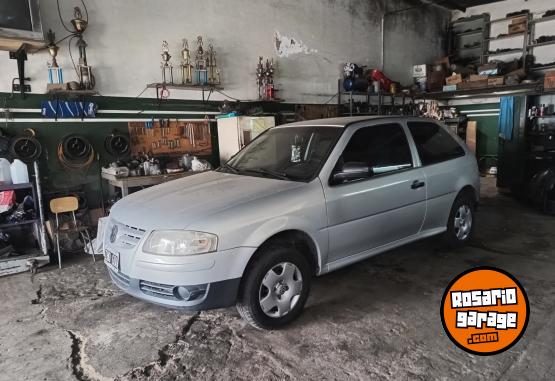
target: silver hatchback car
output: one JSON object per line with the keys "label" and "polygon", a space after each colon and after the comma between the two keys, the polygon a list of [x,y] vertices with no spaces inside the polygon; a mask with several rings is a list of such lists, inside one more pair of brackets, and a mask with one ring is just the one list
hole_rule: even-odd
{"label": "silver hatchback car", "polygon": [[127,293],[147,301],[175,308],[198,310],[236,305],[241,315],[256,328],[270,329],[286,325],[300,314],[308,297],[313,275],[321,275],[413,241],[439,234],[452,246],[461,246],[471,238],[474,224],[474,212],[479,196],[479,175],[476,160],[461,140],[436,121],[413,117],[353,117],[308,121],[274,127],[262,134],[217,170],[188,177],[140,191],[124,198],[113,206],[104,236],[105,259],[112,281]]}

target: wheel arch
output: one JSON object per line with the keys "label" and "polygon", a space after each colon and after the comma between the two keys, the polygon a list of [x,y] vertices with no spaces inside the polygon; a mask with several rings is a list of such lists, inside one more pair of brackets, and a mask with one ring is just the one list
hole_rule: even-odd
{"label": "wheel arch", "polygon": [[249,260],[245,268],[245,272],[249,270],[250,265],[262,254],[266,248],[276,245],[296,248],[305,258],[308,262],[313,273],[316,275],[321,267],[321,262],[318,247],[313,237],[305,231],[297,229],[288,229],[275,233],[264,241],[256,250]]}
{"label": "wheel arch", "polygon": [[461,196],[462,195],[469,195],[477,204],[479,201],[479,196],[478,192],[473,185],[468,184],[464,186],[463,186],[457,195],[457,197]]}

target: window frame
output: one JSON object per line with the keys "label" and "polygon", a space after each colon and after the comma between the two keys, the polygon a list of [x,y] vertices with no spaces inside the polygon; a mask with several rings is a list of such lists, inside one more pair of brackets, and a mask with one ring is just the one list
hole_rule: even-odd
{"label": "window frame", "polygon": [[[414,149],[419,161],[420,167],[426,167],[435,165],[462,158],[467,156],[468,151],[464,144],[461,143],[459,137],[455,135],[447,128],[441,124],[431,120],[426,119],[418,120],[411,120],[406,121],[407,132],[409,135],[413,145]],[[462,150],[462,154],[448,159],[438,161],[431,163],[425,164],[422,159],[422,158],[418,149],[418,145],[413,134],[411,132],[409,124],[413,123],[420,123],[433,124],[437,126],[445,132]]]}
{"label": "window frame", "polygon": [[[408,128],[405,121],[394,120],[388,121],[380,120],[379,123],[363,125],[351,128],[351,130],[347,139],[333,165],[328,178],[328,186],[332,187],[350,185],[373,180],[406,172],[420,168],[422,165],[419,157],[417,153],[415,143],[412,137],[409,133]],[[341,183],[334,183],[333,181],[334,169],[354,135],[360,130],[368,128],[373,128],[386,125],[393,125],[391,124],[397,125],[404,134],[410,155],[412,167],[377,174],[364,178],[357,179]],[[349,126],[344,129],[349,129]],[[329,160],[331,156],[327,158]]]}

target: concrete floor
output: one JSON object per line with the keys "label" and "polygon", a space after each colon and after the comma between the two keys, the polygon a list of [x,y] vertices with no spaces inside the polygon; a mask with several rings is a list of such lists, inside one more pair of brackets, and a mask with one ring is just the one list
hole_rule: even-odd
{"label": "concrete floor", "polygon": [[[507,197],[496,194],[492,179],[484,179],[482,204],[478,214],[479,224],[471,246],[459,251],[445,251],[438,239],[430,239],[392,251],[315,280],[312,293],[301,319],[282,331],[263,332],[252,329],[241,320],[234,308],[193,314],[165,309],[133,299],[112,286],[100,258],[95,265],[88,256],[67,257],[62,272],[52,267],[44,269],[32,279],[28,273],[0,278],[0,380],[91,380],[284,379],[457,379],[474,380],[499,379],[530,380],[555,379],[554,353],[555,335],[555,218],[541,215]],[[440,300],[449,280],[462,271],[477,265],[493,265],[509,271],[521,281],[530,299],[531,315],[527,331],[519,343],[505,353],[489,357],[474,356],[464,352],[451,343],[444,333],[439,316]]]}

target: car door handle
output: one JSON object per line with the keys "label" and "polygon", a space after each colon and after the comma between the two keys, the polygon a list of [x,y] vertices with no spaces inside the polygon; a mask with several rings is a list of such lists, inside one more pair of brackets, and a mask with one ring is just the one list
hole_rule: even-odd
{"label": "car door handle", "polygon": [[425,186],[425,182],[424,181],[414,180],[411,186],[411,189],[417,189]]}

